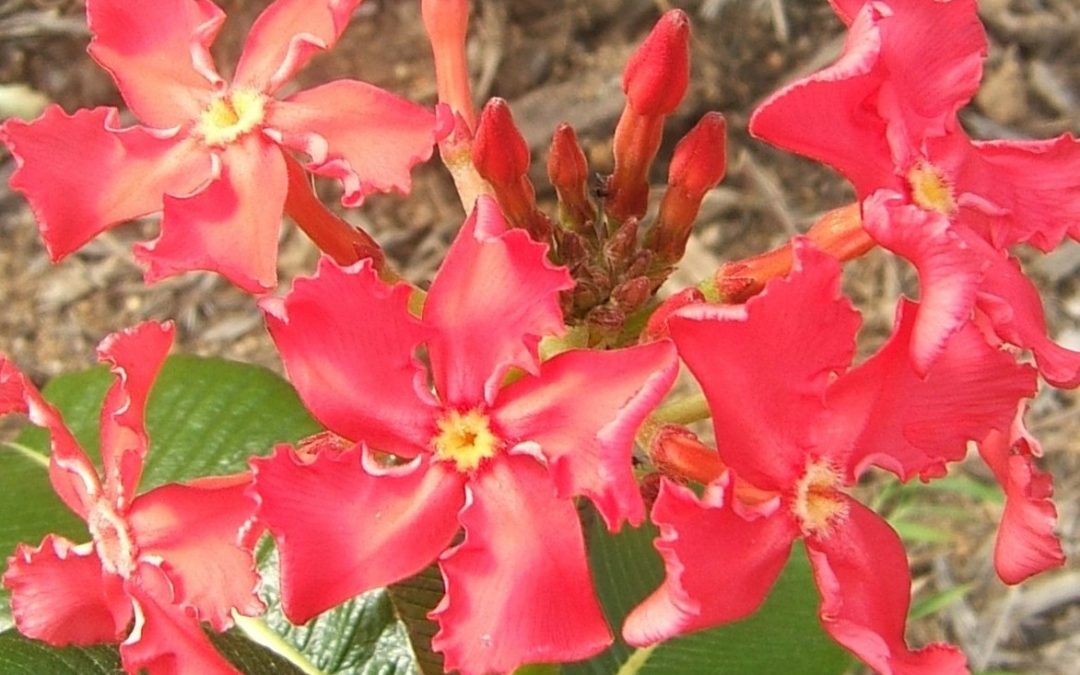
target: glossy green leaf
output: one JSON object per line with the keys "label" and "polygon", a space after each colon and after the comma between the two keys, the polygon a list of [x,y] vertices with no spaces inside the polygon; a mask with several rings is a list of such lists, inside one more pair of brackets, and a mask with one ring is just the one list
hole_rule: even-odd
{"label": "glossy green leaf", "polygon": [[[817,620],[818,596],[807,559],[799,544],[761,610],[744,621],[670,640],[651,649],[634,649],[618,639],[611,648],[591,660],[565,666],[562,671],[568,675],[661,675],[675,673],[682,675],[747,674],[794,672],[809,675],[840,675],[851,664],[851,658],[824,633]],[[586,517],[591,566],[605,611],[616,635],[629,611],[656,588],[663,578],[663,564],[651,543],[657,532],[655,527],[627,528],[615,535],[608,534],[594,512],[586,512]]]}
{"label": "glossy green leaf", "polygon": [[301,652],[315,670],[321,673],[347,675],[418,675],[421,671],[405,625],[398,616],[386,589],[373,590],[320,615],[303,626],[292,626],[281,612],[276,553],[268,555],[260,568],[264,581],[260,593],[269,608],[263,619],[268,627]]}

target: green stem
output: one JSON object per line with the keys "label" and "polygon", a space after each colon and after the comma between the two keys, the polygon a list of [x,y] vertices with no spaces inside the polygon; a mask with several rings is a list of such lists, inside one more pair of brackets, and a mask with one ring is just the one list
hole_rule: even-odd
{"label": "green stem", "polygon": [[307,675],[328,675],[314,664],[303,654],[279,634],[271,629],[265,622],[258,618],[244,616],[234,612],[233,616],[237,628],[254,642],[270,650],[284,658],[296,666]]}
{"label": "green stem", "polygon": [[658,424],[687,424],[709,418],[711,413],[709,409],[707,400],[703,394],[697,393],[668,403],[657,408],[651,417],[651,421]]}
{"label": "green stem", "polygon": [[24,445],[13,442],[4,442],[2,445],[11,449],[29,459],[48,469],[50,462],[49,457],[38,452]]}
{"label": "green stem", "polygon": [[633,652],[629,658],[619,669],[616,675],[636,675],[644,665],[657,645],[653,645],[648,647],[638,649]]}

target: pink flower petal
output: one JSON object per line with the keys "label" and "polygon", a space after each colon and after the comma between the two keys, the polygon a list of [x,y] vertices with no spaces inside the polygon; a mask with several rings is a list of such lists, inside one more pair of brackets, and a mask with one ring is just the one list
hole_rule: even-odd
{"label": "pink flower petal", "polygon": [[1006,584],[1017,584],[1043,571],[1064,565],[1065,557],[1060,540],[1054,531],[1057,520],[1057,511],[1053,501],[1053,479],[1050,474],[1041,472],[1035,464],[1035,455],[1041,454],[1038,445],[1023,427],[1022,420],[1019,415],[1010,432],[992,431],[978,446],[980,455],[991,469],[1005,492],[1006,500],[995,544],[994,562],[997,573]]}
{"label": "pink flower petal", "polygon": [[11,187],[25,195],[33,211],[51,259],[56,262],[113,225],[161,210],[164,195],[188,195],[207,182],[211,175],[211,158],[191,141],[162,136],[140,127],[120,129],[117,110],[110,108],[80,110],[70,117],[58,106],[51,106],[32,124],[10,119],[0,129],[0,137],[16,159],[17,168],[11,179]]}
{"label": "pink flower petal", "polygon": [[498,206],[491,198],[481,197],[453,243],[431,286],[424,309],[424,321],[437,332],[428,346],[436,388],[445,403],[454,406],[472,406],[482,401],[492,402],[506,372],[514,365],[536,375],[539,364],[537,348],[541,336],[561,332],[563,325],[558,293],[574,285],[567,271],[548,262],[546,245],[532,241],[523,230],[508,230]]}
{"label": "pink flower petal", "polygon": [[331,430],[353,441],[362,441],[376,449],[408,457],[430,450],[430,439],[435,435],[435,407],[425,389],[427,377],[414,353],[428,334],[422,325],[408,313],[409,286],[402,284],[391,287],[382,282],[366,260],[345,270],[324,257],[314,278],[297,279],[291,292],[283,299],[266,299],[262,303],[269,331],[280,353],[291,382],[314,415]]}
{"label": "pink flower petal", "polygon": [[980,252],[990,263],[977,295],[977,307],[989,320],[994,332],[1004,341],[1032,352],[1041,375],[1052,385],[1062,388],[1074,388],[1080,385],[1080,353],[1060,346],[1048,337],[1041,298],[1033,283],[1024,275],[1017,261],[1006,254],[993,251],[988,244],[974,237],[968,237],[969,244]]}
{"label": "pink flower petal", "polygon": [[123,665],[127,672],[146,672],[150,675],[185,675],[191,673],[202,675],[242,675],[217,652],[203,631],[197,620],[172,603],[171,587],[164,571],[154,565],[143,562],[139,567],[135,576],[124,585],[135,604],[136,622],[129,637],[121,644],[120,651]]}
{"label": "pink flower petal", "polygon": [[613,641],[594,591],[578,516],[572,501],[557,497],[553,482],[533,457],[511,456],[494,460],[470,482],[470,499],[459,517],[467,535],[462,543],[442,556],[440,563],[446,585],[446,597],[430,615],[441,627],[431,642],[434,649],[444,654],[446,671],[459,670],[463,675],[508,672],[525,663],[575,661],[598,653]]}
{"label": "pink flower petal", "polygon": [[666,576],[662,585],[630,613],[623,628],[623,637],[630,645],[645,646],[676,636],[745,618],[759,608],[788,559],[792,545],[799,532],[796,521],[782,510],[766,515],[741,514],[732,508],[733,487],[729,473],[707,488],[704,497],[699,499],[691,490],[664,479],[651,518],[661,529],[655,545],[664,560]]}
{"label": "pink flower petal", "polygon": [[32,423],[46,430],[51,438],[49,473],[50,481],[57,494],[70,509],[85,520],[102,492],[101,486],[97,472],[82,448],[65,424],[58,410],[46,401],[36,387],[12,364],[0,355],[0,415],[13,413],[26,415]]}
{"label": "pink flower petal", "polygon": [[988,47],[986,35],[978,16],[976,0],[952,0],[948,2],[928,2],[924,0],[888,0],[886,4],[891,15],[883,12],[878,24],[880,28],[884,88],[876,102],[886,119],[894,123],[901,122],[913,145],[928,136],[941,134],[956,126],[956,112],[970,101],[978,87]]}
{"label": "pink flower petal", "polygon": [[254,517],[255,501],[245,493],[252,480],[249,473],[226,477],[204,478],[185,485],[167,484],[136,497],[127,518],[141,556],[160,559],[162,568],[174,586],[175,602],[178,606],[194,608],[197,617],[208,622],[219,632],[232,626],[231,610],[235,609],[246,615],[256,615],[264,609],[254,592],[258,579],[251,550],[241,546],[241,536],[250,519]]}
{"label": "pink flower petal", "polygon": [[281,136],[283,144],[311,157],[307,168],[314,173],[341,180],[345,189],[341,202],[348,206],[357,206],[368,193],[395,190],[407,194],[411,185],[410,169],[431,157],[435,139],[435,117],[431,111],[372,85],[352,80],[338,80],[315,88],[302,91],[283,101],[275,102],[268,110],[267,126]]}
{"label": "pink flower petal", "polygon": [[803,448],[810,425],[824,409],[824,392],[832,376],[846,369],[852,360],[860,317],[840,290],[840,265],[834,258],[817,250],[805,240],[796,240],[794,269],[787,278],[770,281],[763,292],[742,306],[697,305],[681,310],[669,319],[670,330],[679,352],[704,391],[712,412],[720,457],[742,477],[760,488],[779,491],[792,486],[805,469],[807,456]]}
{"label": "pink flower petal", "polygon": [[917,305],[902,299],[893,335],[874,356],[838,380],[826,394],[830,411],[836,411],[828,424],[822,425],[826,432],[844,437],[818,445],[852,448],[851,455],[837,465],[848,467],[848,482],[853,483],[866,465],[871,463],[896,473],[904,481],[917,474],[926,479],[946,474],[945,462],[962,460],[967,451],[967,442],[980,440],[992,429],[1008,429],[1019,400],[1035,395],[1036,373],[1031,367],[1018,365],[1010,355],[989,345],[974,324],[966,323],[950,337],[924,379],[913,368],[908,357],[909,342],[917,324]]}
{"label": "pink flower petal", "polygon": [[876,10],[868,9],[860,14],[849,30],[844,52],[838,61],[825,69],[789,85],[771,96],[754,111],[749,124],[752,135],[779,147],[820,161],[834,168],[852,181],[861,197],[883,186],[901,187],[899,179],[894,175],[891,151],[887,139],[887,123],[867,101],[872,100],[880,88],[884,77],[879,66],[882,46]]}
{"label": "pink flower petal", "polygon": [[98,358],[109,365],[116,379],[106,395],[101,415],[101,449],[105,487],[105,497],[121,511],[125,510],[135,494],[148,445],[144,422],[145,406],[152,386],[172,344],[175,331],[172,323],[162,324],[146,322],[129,329],[108,335],[98,346]]}
{"label": "pink flower petal", "polygon": [[363,457],[359,447],[339,453],[329,446],[322,449],[310,460],[300,458],[292,449],[282,445],[272,457],[252,459],[255,490],[259,504],[258,517],[273,533],[279,550],[283,609],[287,617],[297,625],[364,591],[393,583],[419,572],[434,561],[449,544],[459,528],[457,515],[464,501],[464,475],[421,457],[404,466],[380,471],[370,457]]}
{"label": "pink flower petal", "polygon": [[913,365],[918,373],[925,374],[943,349],[949,337],[971,319],[976,295],[987,263],[955,232],[947,216],[903,203],[904,199],[898,193],[882,190],[875,193],[863,203],[863,225],[873,238],[885,247],[911,262],[918,270],[920,291],[920,311],[910,342]]}
{"label": "pink flower petal", "polygon": [[880,673],[940,675],[967,673],[964,655],[952,645],[935,644],[918,651],[909,651],[904,636],[910,598],[911,581],[906,554],[898,535],[875,513],[854,500],[846,499],[848,510],[847,520],[826,537],[809,537],[806,542],[815,577],[822,599],[819,615],[824,629],[836,640]]}
{"label": "pink flower petal", "polygon": [[252,293],[264,293],[276,285],[277,244],[287,188],[286,168],[279,148],[256,135],[250,135],[242,140],[229,145],[223,150],[221,174],[204,190],[194,196],[183,198],[165,196],[161,235],[154,242],[135,246],[136,258],[147,267],[146,280],[151,283],[178,273],[194,270],[206,270],[218,272],[242,289]]}
{"label": "pink flower petal", "polygon": [[22,543],[8,560],[2,584],[11,591],[12,614],[18,630],[26,636],[44,641],[52,646],[83,645],[119,641],[126,632],[133,615],[131,604],[123,589],[123,580],[118,576],[105,573],[92,544],[77,545],[56,535],[48,535],[36,550]]}
{"label": "pink flower petal", "polygon": [[177,127],[196,119],[210,99],[214,88],[223,83],[214,69],[209,49],[225,18],[224,13],[210,0],[156,0],[133,7],[130,0],[87,0],[87,17],[93,38],[88,49],[91,56],[112,75],[127,105],[144,124],[161,129]]}
{"label": "pink flower petal", "polygon": [[996,249],[1002,250],[1020,242],[1028,243],[1046,252],[1060,244],[1070,229],[1080,227],[1080,141],[1067,134],[1051,140],[972,142],[960,133],[930,142],[929,151],[933,153],[952,153],[960,159],[952,172],[956,190],[960,195],[961,210],[957,220],[974,228]]}
{"label": "pink flower petal", "polygon": [[510,385],[500,392],[493,410],[495,421],[508,444],[535,442],[546,459],[560,497],[587,496],[593,500],[609,527],[615,529],[625,519],[636,525],[644,519],[644,506],[632,469],[631,455],[636,430],[669,390],[678,372],[678,362],[673,345],[668,340],[638,347],[609,351],[576,350],[563,353],[544,363],[539,377],[527,377]]}
{"label": "pink flower petal", "polygon": [[238,64],[234,81],[237,86],[254,88],[265,93],[273,93],[318,52],[332,47],[346,28],[353,12],[362,0],[275,0],[260,15],[250,29],[246,43]]}

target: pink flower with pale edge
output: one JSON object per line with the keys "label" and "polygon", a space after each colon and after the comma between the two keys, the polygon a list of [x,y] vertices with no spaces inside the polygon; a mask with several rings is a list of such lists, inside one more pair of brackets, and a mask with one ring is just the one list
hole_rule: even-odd
{"label": "pink flower with pale edge", "polygon": [[[283,609],[298,624],[362,592],[411,576],[438,559],[447,593],[431,615],[441,625],[432,646],[445,654],[446,668],[468,674],[510,671],[522,663],[578,660],[599,652],[613,640],[594,592],[573,497],[591,499],[610,528],[644,520],[644,506],[631,470],[631,448],[637,427],[670,388],[679,366],[669,341],[607,352],[571,350],[540,364],[537,349],[540,337],[563,330],[557,295],[573,283],[565,269],[547,263],[546,247],[507,227],[494,202],[483,196],[459,233],[432,285],[420,319],[409,314],[409,287],[382,283],[366,261],[344,270],[324,258],[316,277],[298,281],[287,297],[262,301],[269,328],[293,384],[316,417],[332,431],[351,441],[346,450],[331,442],[297,452],[284,446],[271,458],[253,460],[259,519],[273,532],[280,552]],[[416,357],[423,346],[430,369]]]}
{"label": "pink flower with pale edge", "polygon": [[18,162],[10,184],[27,197],[52,260],[58,261],[113,225],[163,211],[160,237],[134,249],[150,282],[187,270],[215,270],[249,293],[264,292],[275,286],[277,241],[287,190],[285,154],[302,153],[311,172],[343,181],[345,205],[357,205],[370,191],[409,190],[411,166],[430,157],[434,140],[434,114],[372,85],[352,80],[338,80],[279,99],[274,93],[315,54],[335,44],[360,0],[276,0],[255,20],[230,85],[215,71],[209,49],[226,16],[211,0],[157,0],[133,5],[125,0],[87,0],[91,56],[112,75],[123,97],[141,125],[121,129],[118,111],[112,108],[83,109],[70,116],[54,105],[32,124],[10,119],[0,129],[0,137]]}
{"label": "pink flower with pale edge", "polygon": [[232,626],[232,610],[251,616],[264,610],[254,591],[257,579],[246,528],[256,506],[248,494],[250,474],[204,478],[184,484],[169,484],[135,495],[149,443],[143,420],[147,397],[174,337],[171,324],[146,323],[107,337],[98,348],[99,356],[117,376],[102,405],[100,442],[103,470],[101,477],[57,412],[10,362],[0,357],[0,414],[21,413],[51,433],[50,481],[64,503],[87,522],[93,540],[78,545],[58,535],[48,534],[37,548],[21,544],[9,561],[2,583],[11,591],[12,614],[20,633],[55,646],[119,643],[123,666],[128,673],[238,673],[215,650],[200,627],[200,619],[220,632]]}
{"label": "pink flower with pale edge", "polygon": [[[911,368],[906,347],[913,326],[914,304],[902,303],[893,337],[876,355],[849,371],[860,317],[840,292],[840,266],[833,258],[797,238],[794,270],[787,278],[771,281],[761,295],[740,306],[694,305],[671,316],[668,326],[679,352],[702,387],[712,412],[720,457],[729,470],[706,488],[703,498],[665,479],[651,516],[662,532],[656,543],[668,571],[664,584],[629,615],[622,634],[633,645],[645,645],[681,634],[740,619],[756,611],[782,569],[796,537],[803,537],[822,599],[818,616],[829,635],[882,673],[949,673],[965,671],[963,654],[943,644],[912,652],[903,639],[910,599],[910,575],[900,538],[880,517],[845,494],[866,466],[877,463],[904,475],[940,475],[946,462],[963,458],[967,440],[984,438],[991,429],[1008,429],[1019,400],[1035,392],[1035,372],[988,345],[972,324],[954,333],[924,379]],[[735,477],[757,490],[737,486]]]}
{"label": "pink flower with pale edge", "polygon": [[1068,135],[1045,141],[971,141],[960,126],[955,113],[970,100],[978,86],[987,45],[974,0],[886,0],[880,1],[832,0],[838,12],[850,25],[845,51],[836,63],[779,91],[757,109],[750,122],[751,133],[771,143],[828,164],[850,179],[863,203],[865,229],[881,244],[914,264],[920,275],[921,307],[912,345],[912,358],[920,372],[926,372],[950,335],[968,321],[985,294],[999,309],[997,316],[1016,314],[993,323],[1001,339],[1034,352],[1045,379],[1059,387],[1080,386],[1080,353],[1065,350],[1047,339],[1041,306],[1022,297],[1030,283],[1019,273],[1000,264],[1005,248],[1025,242],[1047,252],[1068,236],[1080,239],[1080,142]]}

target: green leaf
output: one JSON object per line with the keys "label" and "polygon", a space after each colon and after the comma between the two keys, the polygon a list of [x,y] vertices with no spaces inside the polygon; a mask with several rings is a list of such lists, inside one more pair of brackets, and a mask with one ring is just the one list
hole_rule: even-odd
{"label": "green leaf", "polygon": [[[13,629],[0,634],[0,671],[6,675],[36,675],[46,673],[50,675],[123,675],[118,650],[113,646],[73,647],[57,648],[24,637]],[[263,675],[304,675],[301,671],[286,660],[234,633],[209,636],[220,653],[242,672]]]}
{"label": "green leaf", "polygon": [[[799,544],[761,610],[746,620],[667,641],[654,648],[636,650],[618,639],[607,651],[587,661],[563,666],[565,675],[658,675],[676,673],[681,675],[792,672],[795,667],[800,674],[838,675],[848,668],[852,659],[823,632],[817,618],[818,596],[807,559]],[[654,590],[663,579],[663,564],[651,543],[657,534],[656,527],[627,528],[615,535],[609,534],[594,512],[586,511],[586,517],[591,566],[604,609],[616,635],[629,611]]]}
{"label": "green leaf", "polygon": [[268,627],[305,656],[319,673],[346,675],[416,675],[421,672],[404,623],[398,618],[386,588],[373,590],[320,615],[303,626],[295,626],[288,622],[281,610],[276,554],[271,554],[260,567],[264,580],[260,593],[269,610],[263,619]]}

